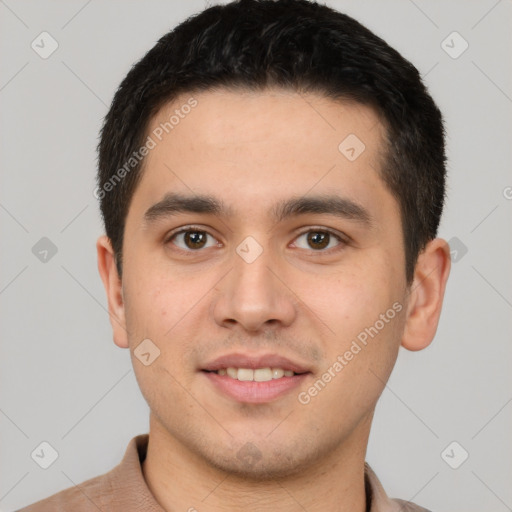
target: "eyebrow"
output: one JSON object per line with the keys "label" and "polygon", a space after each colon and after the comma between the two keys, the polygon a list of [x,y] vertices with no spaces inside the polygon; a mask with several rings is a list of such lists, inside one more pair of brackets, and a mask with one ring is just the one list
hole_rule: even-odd
{"label": "eyebrow", "polygon": [[[371,228],[372,222],[372,217],[366,208],[352,200],[335,195],[320,195],[316,196],[298,197],[280,201],[272,207],[270,215],[277,223],[292,217],[309,214],[326,214],[363,223]],[[235,211],[221,200],[210,195],[187,195],[176,193],[167,193],[163,199],[149,208],[144,215],[144,224],[149,225],[161,219],[171,217],[183,213],[209,214],[227,218],[235,216]]]}

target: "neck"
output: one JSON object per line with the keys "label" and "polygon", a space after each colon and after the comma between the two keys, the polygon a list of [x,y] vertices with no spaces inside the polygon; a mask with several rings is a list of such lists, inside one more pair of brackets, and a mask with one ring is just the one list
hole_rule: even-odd
{"label": "neck", "polygon": [[143,474],[148,486],[158,503],[165,511],[178,510],[193,512],[230,512],[242,509],[251,512],[279,511],[288,512],[309,511],[366,512],[364,461],[371,417],[357,428],[353,435],[341,446],[334,447],[329,456],[308,467],[303,467],[300,472],[286,477],[263,480],[253,480],[215,468],[168,433],[162,425],[151,414],[150,421],[150,434],[147,455],[142,465]]}

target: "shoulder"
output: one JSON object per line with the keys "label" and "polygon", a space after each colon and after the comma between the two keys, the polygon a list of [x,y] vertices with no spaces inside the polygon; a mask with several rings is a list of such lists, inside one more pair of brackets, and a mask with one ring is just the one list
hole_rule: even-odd
{"label": "shoulder", "polygon": [[102,510],[107,503],[106,501],[111,493],[110,472],[105,474],[92,478],[81,483],[63,490],[51,496],[18,510],[17,512],[85,512]]}
{"label": "shoulder", "polygon": [[148,434],[140,434],[131,439],[128,444],[123,458],[120,463],[108,472],[67,488],[49,497],[39,501],[15,512],[85,512],[109,511],[124,512],[131,509],[161,511],[153,499],[144,479],[141,468],[141,462],[145,456],[149,438]]}
{"label": "shoulder", "polygon": [[368,463],[365,463],[365,475],[367,478],[371,489],[370,493],[371,497],[371,512],[432,512],[427,509],[408,501],[396,498],[389,498],[377,476]]}

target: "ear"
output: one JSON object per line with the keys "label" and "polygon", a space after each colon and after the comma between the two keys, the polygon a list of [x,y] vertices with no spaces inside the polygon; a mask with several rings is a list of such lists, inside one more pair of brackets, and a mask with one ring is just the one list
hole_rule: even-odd
{"label": "ear", "polygon": [[439,237],[428,243],[419,256],[415,269],[414,279],[409,292],[410,297],[408,301],[406,322],[401,345],[412,352],[426,348],[432,341],[436,332],[441,312],[445,289],[451,266],[450,251],[447,242]]}
{"label": "ear", "polygon": [[96,242],[97,251],[98,269],[107,295],[110,320],[112,326],[114,343],[121,348],[129,348],[125,317],[125,310],[122,289],[122,284],[117,271],[114,252],[110,240],[107,236],[101,236]]}

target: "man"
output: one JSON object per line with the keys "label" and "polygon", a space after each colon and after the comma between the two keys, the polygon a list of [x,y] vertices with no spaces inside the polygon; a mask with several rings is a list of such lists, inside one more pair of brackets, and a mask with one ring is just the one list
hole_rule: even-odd
{"label": "man", "polygon": [[388,496],[364,459],[375,405],[392,370],[400,345],[412,351],[428,347],[436,331],[451,262],[446,242],[436,236],[444,201],[445,163],[442,115],[423,85],[416,69],[383,41],[354,20],[327,7],[304,0],[244,0],[210,8],[189,19],[163,37],[127,75],[116,94],[101,133],[97,195],[107,231],[97,242],[98,266],[106,290],[115,344],[130,350],[137,380],[150,408],[150,433],[132,438],[122,462],[110,472],[27,507],[24,511],[221,511],[248,510],[374,512],[427,509]]}

